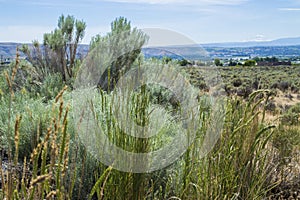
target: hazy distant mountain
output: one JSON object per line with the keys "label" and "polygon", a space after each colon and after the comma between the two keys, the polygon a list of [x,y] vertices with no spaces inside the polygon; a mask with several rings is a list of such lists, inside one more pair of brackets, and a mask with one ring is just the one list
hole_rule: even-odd
{"label": "hazy distant mountain", "polygon": [[209,55],[207,51],[202,47],[198,45],[199,46],[177,46],[159,47],[155,47],[143,48],[142,51],[146,58],[152,57],[161,58],[165,56],[180,60],[183,59],[187,59],[191,60],[196,59],[206,60],[209,59]]}
{"label": "hazy distant mountain", "polygon": [[[4,43],[6,42],[0,42],[0,56],[2,56],[4,58],[10,58],[15,57],[16,53],[16,51],[17,47],[21,48],[23,44],[21,43],[16,43],[10,42]],[[86,55],[88,52],[89,46],[85,44],[82,44],[78,46],[78,55],[76,56]],[[25,56],[21,53],[23,52],[19,52],[21,56]],[[29,46],[33,44],[28,44]]]}
{"label": "hazy distant mountain", "polygon": [[[295,38],[284,38],[271,41],[262,41],[240,42],[218,43],[213,43],[198,45],[175,46],[161,47],[148,47],[143,49],[144,57],[155,57],[160,58],[164,56],[168,56],[176,59],[180,59],[184,58],[193,60],[194,59],[207,59],[215,57],[223,58],[243,56],[243,57],[264,56],[288,56],[286,57],[300,56],[300,37]],[[16,51],[17,46],[22,46],[21,43],[0,43],[0,56],[5,58],[10,57],[10,58],[15,57]],[[78,52],[77,56],[82,57],[88,53],[89,46],[84,44],[78,45]]]}
{"label": "hazy distant mountain", "polygon": [[228,48],[233,47],[254,47],[258,46],[262,47],[277,46],[289,46],[300,45],[300,37],[296,37],[294,38],[283,38],[275,40],[269,41],[258,41],[240,42],[236,42],[220,43],[216,43],[200,44],[204,47],[224,47]]}
{"label": "hazy distant mountain", "polygon": [[245,57],[265,57],[269,56],[282,57],[291,57],[300,56],[300,37],[295,38],[285,38],[269,41],[261,41],[239,42],[217,43],[212,43],[196,45],[190,45],[172,46],[152,48],[148,48],[142,49],[146,57],[156,57],[160,58],[166,56],[178,59],[183,58],[193,60],[205,60],[211,58],[222,58]]}
{"label": "hazy distant mountain", "polygon": [[0,56],[3,56],[4,58],[7,57],[14,57],[16,53],[16,50],[17,46],[21,46],[23,44],[17,43],[0,43]]}

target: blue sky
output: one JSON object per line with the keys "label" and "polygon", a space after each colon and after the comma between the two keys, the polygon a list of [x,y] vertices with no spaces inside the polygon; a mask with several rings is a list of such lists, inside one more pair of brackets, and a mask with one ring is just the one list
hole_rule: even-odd
{"label": "blue sky", "polygon": [[104,35],[110,28],[110,23],[116,18],[122,15],[131,21],[133,26],[140,28],[160,28],[172,30],[182,34],[198,43],[262,40],[270,40],[285,37],[300,37],[300,0],[105,0],[0,0],[0,42],[29,42],[35,39],[42,41],[43,33],[50,32],[57,26],[57,19],[62,14],[75,16],[75,18],[84,20],[87,24],[86,34],[83,43],[89,43],[91,37],[99,33]]}

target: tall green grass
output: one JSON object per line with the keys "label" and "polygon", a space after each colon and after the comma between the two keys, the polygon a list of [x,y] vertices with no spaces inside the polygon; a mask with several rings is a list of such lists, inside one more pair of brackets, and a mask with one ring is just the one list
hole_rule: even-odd
{"label": "tall green grass", "polygon": [[[211,108],[204,98],[199,104],[202,125],[196,134],[196,139],[183,155],[168,167],[153,172],[143,173],[122,172],[114,169],[114,165],[106,166],[100,163],[92,152],[82,144],[76,130],[77,125],[73,114],[74,110],[71,106],[71,94],[64,89],[54,98],[47,101],[37,97],[34,99],[13,88],[13,74],[7,73],[6,84],[1,83],[1,91],[9,91],[1,95],[1,107],[0,116],[2,120],[0,125],[2,156],[0,163],[1,173],[1,180],[0,199],[152,199],[263,199],[268,196],[268,192],[278,183],[273,179],[274,171],[279,164],[276,160],[270,146],[274,146],[281,152],[280,156],[286,159],[288,152],[284,151],[287,147],[281,147],[284,138],[289,138],[289,148],[296,146],[295,141],[297,128],[292,129],[286,134],[280,135],[280,131],[287,131],[286,126],[275,129],[273,125],[269,125],[261,118],[270,91],[259,91],[252,93],[247,101],[234,97],[228,98],[225,105],[226,109],[225,122],[219,139],[204,158],[201,148],[204,140],[203,135],[208,129],[212,120],[217,119],[211,113]],[[98,92],[89,104],[92,109],[93,115],[99,122],[111,142],[124,149],[134,152],[149,152],[159,149],[172,139],[178,127],[175,121],[165,128],[154,138],[137,139],[124,133],[118,126],[115,113],[112,113],[112,106],[118,106],[118,99],[114,99],[113,93]],[[135,122],[143,125],[149,122],[148,115],[151,110],[151,90],[142,87],[131,95],[125,107]],[[9,159],[5,160],[3,155],[9,153]],[[166,117],[175,113],[164,113]],[[145,159],[145,167],[149,164]],[[52,92],[49,97],[53,96]]]}

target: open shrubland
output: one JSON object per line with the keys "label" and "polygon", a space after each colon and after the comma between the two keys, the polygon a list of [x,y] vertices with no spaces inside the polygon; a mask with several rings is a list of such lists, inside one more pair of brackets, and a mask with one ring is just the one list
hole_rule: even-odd
{"label": "open shrubland", "polygon": [[[280,109],[277,101],[273,112],[269,104],[278,94],[268,87],[259,87],[243,98],[233,94],[227,99],[225,122],[221,136],[212,150],[206,157],[200,157],[199,150],[201,146],[201,133],[205,132],[206,125],[209,121],[210,115],[205,112],[203,116],[204,123],[194,142],[176,162],[166,168],[151,173],[139,174],[118,171],[102,164],[82,145],[74,128],[74,120],[72,116],[71,89],[65,87],[58,79],[60,74],[52,74],[31,95],[25,82],[22,87],[17,87],[18,75],[21,69],[15,64],[1,75],[1,144],[2,148],[1,173],[1,198],[26,199],[83,199],[88,198],[111,199],[262,199],[276,197],[277,193],[283,199],[293,195],[295,199],[299,193],[291,194],[281,188],[296,188],[299,183],[299,162],[297,155],[299,155],[299,104],[291,105],[286,113]],[[134,145],[137,141],[127,142],[121,133],[115,132],[115,142],[139,153],[138,147]],[[235,79],[228,82],[234,88],[238,88],[247,82],[245,77],[234,75]],[[152,148],[160,144],[144,140],[142,144]],[[280,120],[275,122],[267,120],[272,111]],[[167,136],[162,134],[157,141],[164,141]],[[98,93],[101,98],[108,98],[108,94]],[[57,88],[57,96],[48,94]],[[140,106],[136,98],[133,103]],[[225,75],[225,70],[220,69],[221,73]],[[291,92],[291,87],[286,90]],[[242,82],[241,85],[235,82]],[[109,105],[104,105],[109,109]]]}
{"label": "open shrubland", "polygon": [[[74,81],[82,63],[76,59],[72,61],[72,71],[62,71],[66,65],[65,59],[48,69],[51,59],[46,59],[49,63],[31,63],[19,60],[18,51],[16,61],[0,73],[0,144],[1,148],[0,171],[0,199],[275,199],[300,198],[299,186],[300,178],[299,153],[300,149],[299,98],[299,66],[265,67],[228,67],[210,68],[218,71],[223,83],[214,87],[223,91],[225,114],[221,116],[224,122],[220,136],[214,145],[207,147],[210,151],[204,156],[201,151],[203,145],[203,136],[208,132],[212,122],[217,118],[212,113],[213,108],[207,96],[211,89],[203,75],[200,67],[183,67],[178,62],[159,60],[146,60],[140,55],[140,51],[132,51],[109,64],[110,69],[103,72],[103,79],[96,83],[99,87],[94,97],[88,104],[92,109],[92,117],[97,120],[111,142],[131,152],[143,153],[158,150],[171,140],[181,124],[176,114],[183,112],[180,102],[176,101],[168,89],[157,85],[143,85],[135,90],[125,106],[136,123],[143,125],[149,123],[149,116],[152,112],[152,104],[162,105],[156,113],[166,116],[167,127],[162,128],[157,136],[140,139],[126,135],[119,127],[116,113],[112,112],[116,100],[113,84],[119,81],[119,75],[127,72],[113,67],[121,63],[124,66],[138,68],[141,63],[147,66],[175,69],[189,80],[191,84],[200,89],[196,98],[199,117],[194,122],[201,122],[200,128],[195,130],[195,139],[178,159],[167,167],[146,173],[121,172],[115,169],[113,163],[109,166],[102,164],[95,155],[99,152],[97,140],[94,141],[95,150],[88,149],[83,143],[78,132],[79,126],[74,116],[84,114],[76,112],[74,105]],[[131,29],[130,24],[126,19],[121,18],[112,23],[112,32],[106,36],[96,36],[91,45],[106,44],[121,26],[131,34],[139,38],[137,45],[142,45],[147,37],[135,29]],[[83,22],[78,22],[78,32],[86,26]],[[42,61],[51,54],[39,54]],[[49,45],[55,35],[48,35]],[[24,47],[29,56],[33,53]],[[45,49],[51,51],[51,44]],[[62,49],[71,47],[62,45]],[[125,42],[116,45],[127,45]],[[39,43],[33,48],[38,49]],[[62,24],[65,18],[60,18]]]}

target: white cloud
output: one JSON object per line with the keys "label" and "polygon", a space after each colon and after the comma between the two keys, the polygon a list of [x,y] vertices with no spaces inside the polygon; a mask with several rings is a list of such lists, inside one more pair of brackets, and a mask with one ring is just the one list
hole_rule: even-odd
{"label": "white cloud", "polygon": [[267,38],[265,35],[261,34],[257,34],[257,35],[249,40],[245,40],[245,42],[265,42],[275,40],[273,39]]}
{"label": "white cloud", "polygon": [[248,0],[104,0],[107,1],[113,2],[130,3],[137,3],[156,4],[175,4],[192,5],[231,5],[235,5],[243,3],[247,1]]}
{"label": "white cloud", "polygon": [[257,34],[259,35],[256,35],[254,41],[264,41],[265,40],[265,36],[261,34]]}
{"label": "white cloud", "polygon": [[300,11],[300,8],[279,8],[280,11]]}

